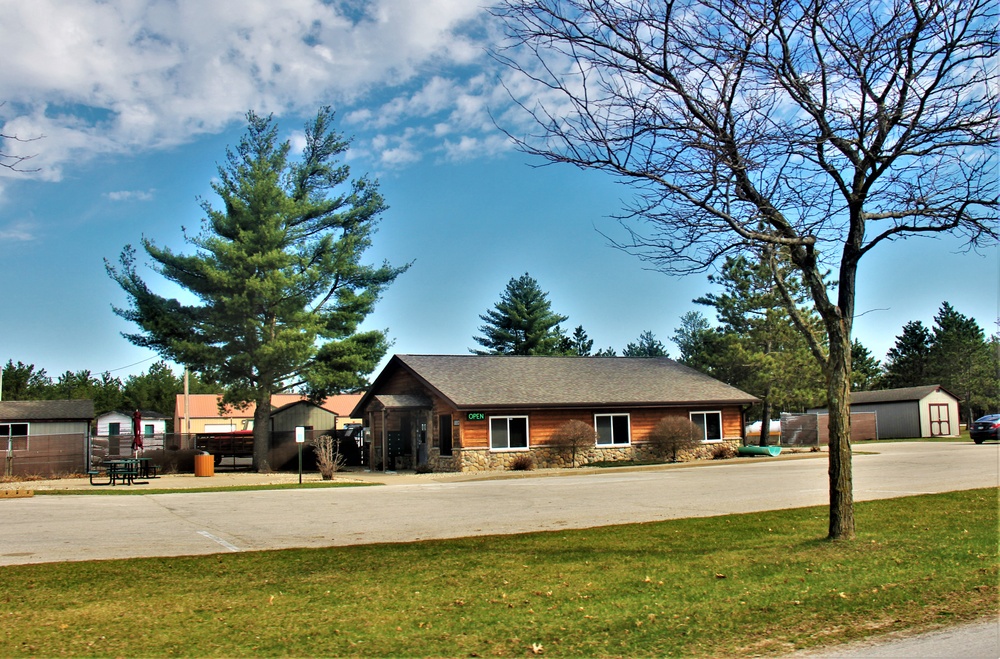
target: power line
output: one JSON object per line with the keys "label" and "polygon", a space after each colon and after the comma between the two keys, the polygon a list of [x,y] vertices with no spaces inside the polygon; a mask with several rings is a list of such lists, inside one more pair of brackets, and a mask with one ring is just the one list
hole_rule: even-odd
{"label": "power line", "polygon": [[111,369],[104,372],[111,373],[127,369],[137,365],[145,363],[159,357],[155,355],[151,357],[120,368]]}

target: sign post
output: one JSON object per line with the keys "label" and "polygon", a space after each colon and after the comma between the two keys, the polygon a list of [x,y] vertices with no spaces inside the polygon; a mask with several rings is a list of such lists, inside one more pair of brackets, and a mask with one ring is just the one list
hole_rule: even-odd
{"label": "sign post", "polygon": [[298,449],[298,474],[299,478],[298,480],[299,484],[302,484],[302,451],[305,440],[305,427],[295,427],[295,439]]}

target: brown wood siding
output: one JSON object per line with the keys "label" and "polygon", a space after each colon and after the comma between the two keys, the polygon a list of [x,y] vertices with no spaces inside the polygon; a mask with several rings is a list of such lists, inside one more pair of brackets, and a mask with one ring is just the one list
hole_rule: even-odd
{"label": "brown wood siding", "polygon": [[427,391],[413,375],[406,371],[398,368],[382,386],[377,393],[381,394],[404,395],[428,395]]}
{"label": "brown wood siding", "polygon": [[593,426],[595,414],[619,414],[626,413],[630,415],[631,443],[644,443],[658,422],[668,416],[688,418],[690,411],[721,411],[724,438],[740,438],[742,430],[742,411],[738,406],[711,409],[657,408],[632,410],[622,409],[595,410],[591,409],[516,411],[496,411],[482,410],[487,418],[483,421],[467,421],[464,413],[452,412],[461,422],[461,446],[468,448],[489,448],[489,418],[495,416],[529,416],[529,444],[533,447],[542,447],[548,445],[554,433],[564,424],[575,419]]}
{"label": "brown wood siding", "polygon": [[[459,412],[456,417],[460,420],[460,440],[456,445],[466,448],[489,448],[489,417],[497,415],[486,412],[487,419],[482,421],[468,421],[464,412]],[[532,421],[529,415],[529,445],[531,440],[530,438],[533,433]],[[511,415],[520,415],[516,413],[503,413],[504,416]]]}
{"label": "brown wood siding", "polygon": [[743,433],[742,412],[740,408],[723,408],[722,412],[723,420],[723,438],[742,438]]}

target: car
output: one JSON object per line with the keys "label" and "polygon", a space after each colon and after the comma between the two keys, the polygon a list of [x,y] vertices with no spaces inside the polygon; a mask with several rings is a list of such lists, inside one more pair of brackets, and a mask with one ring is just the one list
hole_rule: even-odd
{"label": "car", "polygon": [[996,440],[1000,439],[1000,414],[992,414],[981,417],[972,423],[969,430],[970,436],[976,444],[981,444],[986,440]]}

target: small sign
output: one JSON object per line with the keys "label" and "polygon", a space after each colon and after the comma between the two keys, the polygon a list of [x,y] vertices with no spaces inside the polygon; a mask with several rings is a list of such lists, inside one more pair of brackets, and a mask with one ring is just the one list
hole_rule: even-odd
{"label": "small sign", "polygon": [[295,442],[300,444],[305,442],[305,427],[295,427]]}
{"label": "small sign", "polygon": [[486,417],[485,413],[479,412],[469,412],[467,415],[467,421],[485,421]]}

